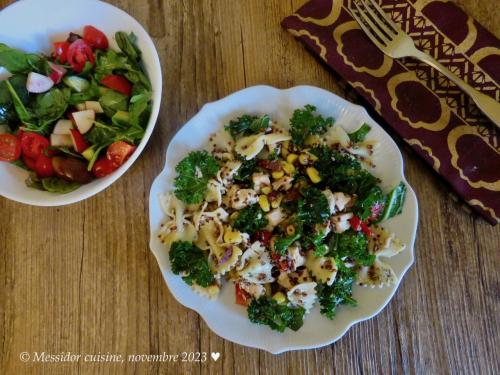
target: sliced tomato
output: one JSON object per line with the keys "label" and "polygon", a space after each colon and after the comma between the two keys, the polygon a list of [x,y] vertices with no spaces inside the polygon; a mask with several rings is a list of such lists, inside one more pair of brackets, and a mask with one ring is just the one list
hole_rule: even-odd
{"label": "sliced tomato", "polygon": [[24,155],[23,155],[22,159],[24,163],[30,171],[31,170],[35,170],[36,166],[36,160],[28,157]]}
{"label": "sliced tomato", "polygon": [[73,70],[78,73],[82,72],[87,62],[93,65],[95,64],[95,58],[91,47],[82,39],[78,39],[71,43],[69,47],[67,55],[67,59]]}
{"label": "sliced tomato", "polygon": [[21,144],[19,140],[16,136],[9,134],[0,134],[0,161],[4,161],[11,162],[16,160],[20,158],[21,152]]}
{"label": "sliced tomato", "polygon": [[51,177],[55,175],[54,169],[52,163],[52,158],[48,157],[43,152],[38,158],[36,161],[35,166],[35,170],[38,177],[41,178]]}
{"label": "sliced tomato", "polygon": [[117,168],[110,159],[109,159],[105,156],[103,156],[96,161],[92,169],[92,173],[93,173],[95,177],[100,178],[104,177],[110,174],[116,170]]}
{"label": "sliced tomato", "polygon": [[362,222],[361,225],[361,229],[366,236],[371,237],[373,234],[373,232],[369,226],[366,222]]}
{"label": "sliced tomato", "polygon": [[83,38],[91,47],[104,50],[108,48],[109,45],[107,37],[104,33],[93,26],[88,25],[83,28]]}
{"label": "sliced tomato", "polygon": [[136,147],[127,143],[123,141],[117,141],[110,145],[107,150],[106,156],[113,164],[117,168],[124,164],[131,154],[135,151]]}
{"label": "sliced tomato", "polygon": [[79,153],[81,153],[86,150],[89,146],[88,142],[86,140],[82,134],[76,129],[70,129],[71,136],[73,141],[73,143],[75,150]]}
{"label": "sliced tomato", "polygon": [[235,302],[240,305],[245,306],[249,305],[248,304],[248,302],[251,297],[247,292],[240,287],[239,283],[236,283],[235,286],[235,298],[236,296]]}
{"label": "sliced tomato", "polygon": [[69,46],[70,48],[70,43],[66,41],[63,41],[59,42],[55,42],[53,45],[54,50],[53,55],[59,62],[59,63],[63,64],[67,62],[67,57]]}
{"label": "sliced tomato", "polygon": [[23,155],[32,159],[37,160],[39,156],[43,153],[44,150],[48,148],[50,144],[48,139],[36,133],[32,132],[28,132],[24,131],[21,136],[21,146]]}
{"label": "sliced tomato", "polygon": [[274,172],[276,171],[280,171],[282,168],[280,161],[276,160],[271,160],[263,159],[258,161],[258,166],[262,168],[270,170]]}
{"label": "sliced tomato", "polygon": [[130,96],[132,92],[132,83],[122,76],[118,75],[108,75],[101,80],[100,83],[105,86],[112,89],[125,95]]}
{"label": "sliced tomato", "polygon": [[354,215],[349,221],[351,227],[354,231],[358,231],[361,230],[361,225],[362,221],[361,220],[358,216]]}

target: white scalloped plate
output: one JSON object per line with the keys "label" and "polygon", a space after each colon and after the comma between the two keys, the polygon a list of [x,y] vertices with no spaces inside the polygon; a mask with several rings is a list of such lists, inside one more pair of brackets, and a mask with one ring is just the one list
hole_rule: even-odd
{"label": "white scalloped plate", "polygon": [[395,293],[398,286],[372,289],[355,286],[353,294],[358,301],[358,307],[340,307],[333,322],[321,315],[317,306],[306,318],[304,325],[297,333],[287,329],[283,334],[273,331],[266,326],[254,325],[248,320],[245,308],[234,303],[234,287],[227,285],[223,288],[218,300],[211,301],[195,293],[177,276],[172,273],[167,251],[157,238],[157,231],[164,218],[159,202],[159,195],[172,189],[176,165],[189,151],[203,149],[207,145],[210,134],[221,129],[231,119],[244,113],[268,114],[280,123],[287,124],[293,110],[308,104],[314,104],[322,115],[331,116],[349,132],[356,129],[366,121],[372,128],[368,138],[377,140],[381,143],[378,152],[374,159],[377,168],[372,172],[383,181],[383,187],[388,189],[403,180],[408,186],[408,194],[402,214],[384,223],[385,227],[394,232],[407,244],[407,248],[396,256],[386,260],[393,268],[400,281],[414,260],[413,250],[418,218],[418,209],[416,196],[404,177],[402,156],[395,143],[383,129],[369,117],[365,109],[324,90],[309,86],[300,86],[284,90],[266,86],[255,86],[234,93],[216,102],[206,104],[199,113],[184,125],[171,141],[167,151],[165,168],[155,180],[151,188],[149,205],[151,235],[150,246],[157,259],[166,282],[172,294],[181,304],[198,312],[209,326],[217,335],[236,343],[265,350],[275,354],[293,350],[317,348],[334,342],[343,336],[353,324],[371,318],[381,311]]}

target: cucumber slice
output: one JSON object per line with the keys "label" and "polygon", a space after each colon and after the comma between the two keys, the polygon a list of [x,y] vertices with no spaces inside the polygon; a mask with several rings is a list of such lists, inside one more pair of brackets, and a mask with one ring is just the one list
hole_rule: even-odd
{"label": "cucumber slice", "polygon": [[79,93],[80,93],[87,90],[90,86],[90,82],[87,80],[83,78],[76,76],[68,76],[63,79],[64,83],[69,87],[75,91]]}
{"label": "cucumber slice", "polygon": [[379,222],[386,220],[395,216],[401,213],[404,203],[406,196],[406,190],[407,192],[406,185],[402,182],[392,190],[387,197],[387,200],[382,214],[378,221]]}

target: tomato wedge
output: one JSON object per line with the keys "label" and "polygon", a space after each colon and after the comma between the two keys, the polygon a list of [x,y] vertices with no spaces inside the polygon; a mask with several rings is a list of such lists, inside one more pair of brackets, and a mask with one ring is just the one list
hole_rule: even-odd
{"label": "tomato wedge", "polygon": [[123,141],[117,141],[110,145],[107,150],[106,157],[111,161],[113,165],[117,168],[124,164],[131,154],[135,151],[136,147],[127,143]]}
{"label": "tomato wedge", "polygon": [[249,305],[248,304],[248,300],[250,299],[250,295],[244,290],[240,287],[239,283],[236,283],[235,286],[235,295],[236,299],[235,302],[240,305],[245,306]]}
{"label": "tomato wedge", "polygon": [[29,170],[35,170],[36,166],[36,160],[28,157],[24,155],[23,155],[22,159],[24,163]]}
{"label": "tomato wedge", "polygon": [[132,92],[132,83],[122,76],[116,75],[108,75],[101,80],[100,83],[105,86],[112,89],[125,95],[130,96]]}
{"label": "tomato wedge", "polygon": [[11,162],[16,160],[20,158],[21,152],[21,144],[17,137],[13,135],[9,134],[0,134],[0,161],[4,161]]}
{"label": "tomato wedge", "polygon": [[52,163],[52,158],[49,157],[42,153],[38,158],[36,161],[35,166],[35,171],[38,177],[41,178],[51,177],[55,174],[54,169]]}
{"label": "tomato wedge", "polygon": [[91,47],[82,39],[78,39],[70,44],[67,54],[67,59],[72,68],[75,72],[79,73],[83,71],[87,62],[93,65],[95,64],[95,58]]}
{"label": "tomato wedge", "polygon": [[83,38],[91,47],[104,50],[108,48],[109,44],[106,35],[101,31],[90,25],[86,25],[83,30]]}
{"label": "tomato wedge", "polygon": [[95,177],[100,178],[104,177],[110,174],[116,170],[117,168],[110,159],[109,159],[105,156],[103,156],[96,161],[92,169],[92,173],[93,173]]}
{"label": "tomato wedge", "polygon": [[50,143],[48,139],[36,133],[32,132],[28,132],[24,131],[21,136],[21,146],[23,155],[34,160],[37,160],[39,156],[43,153],[44,150],[48,148]]}
{"label": "tomato wedge", "polygon": [[59,62],[59,63],[63,64],[67,62],[67,56],[70,43],[66,41],[63,41],[59,42],[55,42],[53,45],[54,50],[53,55]]}

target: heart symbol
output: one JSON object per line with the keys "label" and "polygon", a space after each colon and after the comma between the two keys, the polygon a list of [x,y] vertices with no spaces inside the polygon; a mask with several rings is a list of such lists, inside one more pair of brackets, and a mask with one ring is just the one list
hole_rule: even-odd
{"label": "heart symbol", "polygon": [[214,361],[217,361],[218,360],[220,356],[220,352],[213,352],[212,351],[211,356]]}

